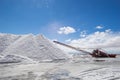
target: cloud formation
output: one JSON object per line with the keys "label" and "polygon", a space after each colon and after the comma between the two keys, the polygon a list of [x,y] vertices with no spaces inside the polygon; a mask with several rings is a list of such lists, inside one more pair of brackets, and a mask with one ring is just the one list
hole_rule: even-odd
{"label": "cloud formation", "polygon": [[67,39],[67,40],[64,41],[66,42],[71,42],[71,39]]}
{"label": "cloud formation", "polygon": [[22,0],[24,4],[26,4],[33,8],[47,8],[51,7],[54,3],[54,0]]}
{"label": "cloud formation", "polygon": [[73,40],[71,40],[70,44],[73,46],[87,48],[100,48],[115,47],[120,47],[120,33],[115,33],[113,32],[109,29],[102,32],[98,32],[100,31],[95,32],[92,34],[86,36],[86,37]]}
{"label": "cloud formation", "polygon": [[84,31],[80,32],[80,37],[86,37],[87,33],[85,29]]}
{"label": "cloud formation", "polygon": [[58,34],[67,34],[65,35],[69,34],[77,32],[76,31],[73,27],[67,26],[68,27],[63,27],[59,28],[58,32],[57,30]]}
{"label": "cloud formation", "polygon": [[96,29],[103,29],[103,27],[101,26],[96,26]]}

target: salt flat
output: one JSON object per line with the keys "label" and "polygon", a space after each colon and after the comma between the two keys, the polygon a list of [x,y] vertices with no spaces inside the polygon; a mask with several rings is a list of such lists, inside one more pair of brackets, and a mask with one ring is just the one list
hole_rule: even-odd
{"label": "salt flat", "polygon": [[72,55],[70,55],[62,50],[58,47],[50,40],[46,38],[42,35],[35,35],[31,34],[23,35],[3,34],[0,34],[0,80],[120,80],[120,55],[117,55],[117,58],[94,58],[89,55],[78,55],[70,57]]}
{"label": "salt flat", "polygon": [[120,80],[120,63],[119,61],[115,59],[111,61],[111,59],[108,59],[108,60],[100,62],[92,61],[94,60],[88,61],[80,61],[76,62],[72,61],[63,62],[53,63],[55,62],[38,63],[32,63],[22,64],[18,63],[4,64],[0,64],[0,80]]}

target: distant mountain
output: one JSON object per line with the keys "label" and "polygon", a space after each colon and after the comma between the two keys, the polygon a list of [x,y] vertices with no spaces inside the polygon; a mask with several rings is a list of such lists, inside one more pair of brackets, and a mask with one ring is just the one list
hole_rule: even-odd
{"label": "distant mountain", "polygon": [[0,55],[4,56],[11,55],[15,55],[27,57],[34,60],[38,61],[43,60],[47,60],[62,59],[66,59],[68,58],[66,54],[61,50],[58,48],[57,47],[54,43],[46,38],[42,35],[38,34],[40,35],[36,35],[30,34],[22,35],[6,34],[2,34],[1,32],[0,37]]}

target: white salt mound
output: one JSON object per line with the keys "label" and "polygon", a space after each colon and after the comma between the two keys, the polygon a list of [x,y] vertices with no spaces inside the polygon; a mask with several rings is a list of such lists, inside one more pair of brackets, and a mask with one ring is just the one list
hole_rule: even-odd
{"label": "white salt mound", "polygon": [[44,60],[48,59],[46,60],[62,59],[66,59],[68,58],[64,52],[58,48],[57,47],[54,43],[46,38],[42,35],[36,35],[30,34],[24,35],[20,35],[6,34],[2,34],[1,32],[0,37],[0,55],[5,55],[3,56],[10,55],[17,55],[24,56],[37,61]]}

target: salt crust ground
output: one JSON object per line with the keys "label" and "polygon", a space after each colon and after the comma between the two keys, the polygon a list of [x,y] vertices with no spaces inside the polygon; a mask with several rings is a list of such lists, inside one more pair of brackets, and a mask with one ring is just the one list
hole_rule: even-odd
{"label": "salt crust ground", "polygon": [[109,62],[96,62],[92,61],[94,62],[70,62],[54,63],[42,63],[26,64],[20,64],[16,63],[10,64],[0,64],[0,80],[120,80],[120,64],[118,64],[119,62],[114,63],[114,65],[110,64],[112,63],[108,61]]}

